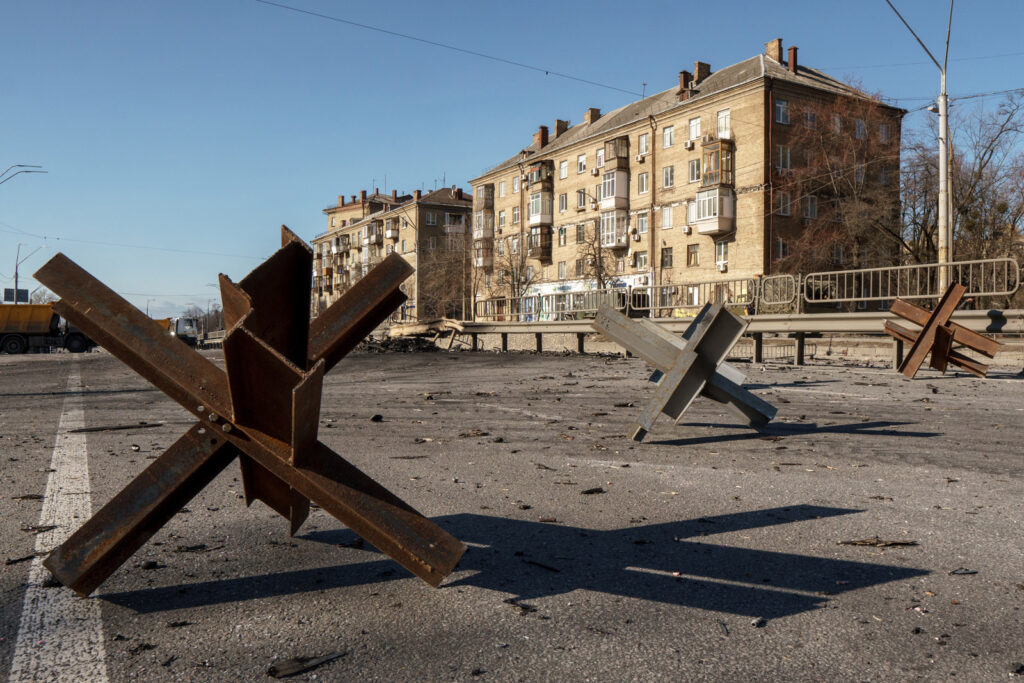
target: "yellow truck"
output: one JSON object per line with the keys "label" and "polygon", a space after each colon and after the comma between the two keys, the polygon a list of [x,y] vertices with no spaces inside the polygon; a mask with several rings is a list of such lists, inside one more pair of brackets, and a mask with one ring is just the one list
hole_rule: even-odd
{"label": "yellow truck", "polygon": [[81,331],[73,327],[53,311],[51,304],[0,304],[0,350],[9,354],[18,354],[30,351],[49,350],[53,348],[64,348],[73,353],[86,352],[97,344]]}

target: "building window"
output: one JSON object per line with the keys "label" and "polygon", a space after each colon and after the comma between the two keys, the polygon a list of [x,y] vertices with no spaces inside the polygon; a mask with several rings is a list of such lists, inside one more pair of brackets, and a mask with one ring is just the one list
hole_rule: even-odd
{"label": "building window", "polygon": [[729,108],[718,112],[717,113],[717,136],[720,138],[729,138],[731,131],[731,116]]}
{"label": "building window", "polygon": [[512,224],[518,224],[520,221],[520,207],[512,207]]}
{"label": "building window", "polygon": [[401,250],[402,254],[407,252],[406,245],[406,240],[403,239],[401,242]]}
{"label": "building window", "polygon": [[527,282],[532,281],[534,276],[534,268],[531,264],[525,268],[525,278]]}
{"label": "building window", "polygon": [[506,192],[505,189],[505,181],[500,181],[498,185],[498,194],[499,198],[505,197]]}
{"label": "building window", "polygon": [[831,120],[832,128],[833,132],[837,134],[841,132],[842,128],[842,120],[841,115],[837,114],[832,114]]}
{"label": "building window", "polygon": [[559,169],[559,179],[566,179],[568,174],[568,160],[564,160],[560,162]]}
{"label": "building window", "polygon": [[499,285],[503,285],[505,282],[505,271],[501,269],[498,273],[498,279],[497,277],[498,283]]}
{"label": "building window", "polygon": [[616,261],[616,273],[625,273],[625,259],[620,256]]}
{"label": "building window", "polygon": [[601,213],[600,220],[600,244],[604,247],[612,247],[615,245],[616,233],[616,211],[607,211]]}
{"label": "building window", "polygon": [[688,286],[686,290],[686,297],[685,301],[687,306],[694,307],[699,306],[699,286]]}
{"label": "building window", "polygon": [[858,164],[855,168],[855,182],[858,184],[863,183],[864,179],[865,169],[865,164]]}
{"label": "building window", "polygon": [[812,111],[804,111],[804,126],[809,129],[815,129],[817,125],[817,113]]}
{"label": "building window", "polygon": [[582,209],[586,207],[586,190],[577,190],[576,194],[577,200],[576,205],[578,209]]}
{"label": "building window", "polygon": [[335,227],[335,217],[333,216],[331,216],[330,221],[330,227]]}
{"label": "building window", "polygon": [[719,214],[719,191],[717,189],[697,192],[696,205],[696,216],[697,220],[717,218]]}
{"label": "building window", "polygon": [[594,189],[594,196],[597,202],[602,201],[604,197],[603,192],[603,183],[598,183]]}
{"label": "building window", "polygon": [[615,172],[611,171],[603,174],[602,179],[602,198],[615,197]]}
{"label": "building window", "polygon": [[501,239],[498,240],[496,245],[497,247],[497,254],[500,256],[504,256],[505,251],[504,248],[505,240]]}
{"label": "building window", "polygon": [[436,213],[432,212],[426,212],[426,226],[435,226],[437,223]]}
{"label": "building window", "polygon": [[668,148],[673,145],[674,135],[674,126],[666,126],[663,130],[663,148]]}
{"label": "building window", "polygon": [[687,267],[694,267],[699,266],[699,244],[687,244]]}
{"label": "building window", "polygon": [[777,144],[775,152],[775,168],[778,170],[790,169],[790,147],[785,145]]}
{"label": "building window", "polygon": [[402,218],[401,229],[407,229],[409,224],[407,218]]}
{"label": "building window", "polygon": [[686,203],[686,217],[687,225],[692,225],[696,222],[697,210],[697,205],[695,201],[691,201]]}
{"label": "building window", "polygon": [[567,242],[567,227],[559,227],[558,230],[558,246],[566,246]]}
{"label": "building window", "polygon": [[638,154],[644,155],[649,153],[649,142],[650,142],[648,133],[643,133],[638,136]]}
{"label": "building window", "polygon": [[728,260],[728,244],[725,240],[716,242],[716,265],[721,266],[727,264]]}
{"label": "building window", "polygon": [[558,270],[558,280],[566,280],[566,261],[560,261],[557,266]]}
{"label": "building window", "polygon": [[674,186],[674,166],[667,166],[663,168],[663,188],[669,188]]}
{"label": "building window", "polygon": [[890,173],[888,165],[884,164],[880,166],[879,173],[879,182],[883,185],[888,185],[890,181]]}
{"label": "building window", "polygon": [[855,135],[857,139],[864,139],[866,136],[866,125],[864,120],[860,119],[855,119]]}
{"label": "building window", "polygon": [[528,205],[528,216],[532,219],[540,215],[541,213],[541,192],[535,192],[530,194]]}
{"label": "building window", "polygon": [[803,207],[803,217],[807,219],[813,219],[817,217],[817,197],[812,195],[803,197],[802,201]]}
{"label": "building window", "polygon": [[595,165],[598,169],[605,165],[605,151],[603,146],[596,150],[595,158],[596,157]]}
{"label": "building window", "polygon": [[790,123],[788,102],[784,100],[775,100],[775,123],[788,124]]}
{"label": "building window", "polygon": [[430,236],[428,239],[428,250],[437,250],[438,240],[436,236]]}
{"label": "building window", "polygon": [[790,216],[790,208],[791,200],[789,192],[780,192],[777,196],[777,200],[776,207],[778,215],[785,216]]}
{"label": "building window", "polygon": [[637,175],[638,194],[646,194],[649,190],[649,172],[644,172]]}
{"label": "building window", "polygon": [[673,251],[671,247],[665,247],[661,249],[661,268],[669,268],[673,267]]}
{"label": "building window", "polygon": [[784,241],[781,237],[777,237],[774,246],[776,259],[782,259],[788,257],[789,253],[788,243]]}
{"label": "building window", "polygon": [[842,265],[844,261],[844,246],[841,244],[833,244],[832,249],[832,259],[834,263],[838,265]]}
{"label": "building window", "polygon": [[701,178],[700,159],[695,159],[688,162],[688,167],[689,175],[688,180],[690,183],[699,182]]}
{"label": "building window", "polygon": [[511,237],[510,240],[510,254],[515,255],[519,253],[519,237]]}
{"label": "building window", "polygon": [[577,156],[577,173],[580,174],[586,172],[586,154],[582,154]]}
{"label": "building window", "polygon": [[498,213],[498,227],[505,227],[505,211],[501,209]]}
{"label": "building window", "polygon": [[559,195],[559,212],[565,212],[567,209],[567,193],[563,193]]}
{"label": "building window", "polygon": [[671,229],[673,222],[673,207],[669,206],[665,206],[661,208],[661,225],[662,229]]}
{"label": "building window", "polygon": [[879,138],[882,143],[888,143],[890,140],[890,128],[888,124],[881,124],[879,127]]}
{"label": "building window", "polygon": [[519,193],[520,178],[516,175],[512,180],[512,193]]}
{"label": "building window", "polygon": [[575,277],[582,277],[584,272],[584,259],[575,259]]}
{"label": "building window", "polygon": [[689,131],[689,140],[695,140],[701,137],[701,119],[697,116],[696,118],[690,119],[688,123]]}
{"label": "building window", "polygon": [[647,270],[648,266],[648,251],[642,251],[636,252],[636,269],[639,271],[643,271]]}
{"label": "building window", "polygon": [[646,234],[648,231],[648,214],[645,212],[637,214],[637,228],[638,234]]}

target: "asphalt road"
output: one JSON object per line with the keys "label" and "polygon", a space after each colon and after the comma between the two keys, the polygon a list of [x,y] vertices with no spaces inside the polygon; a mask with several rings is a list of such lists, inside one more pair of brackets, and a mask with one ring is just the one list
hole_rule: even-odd
{"label": "asphalt road", "polygon": [[[987,381],[923,370],[913,382],[884,367],[740,365],[752,390],[780,410],[764,434],[740,427],[714,403],[698,398],[679,426],[661,416],[643,445],[625,437],[651,390],[642,361],[615,357],[473,353],[351,355],[326,378],[319,438],[471,547],[441,589],[431,589],[317,508],[293,539],[285,522],[261,503],[245,508],[238,467],[232,464],[86,601],[59,586],[35,586],[45,605],[87,616],[64,616],[74,628],[94,628],[102,642],[98,666],[110,680],[262,680],[273,664],[298,656],[341,655],[297,679],[340,680],[1003,680],[1024,662],[1024,448],[1024,378],[996,370]],[[44,500],[54,452],[79,442],[88,470],[86,497],[96,511],[193,422],[188,414],[104,352],[79,356],[0,356],[0,560],[0,676],[11,672]],[[24,640],[22,658],[86,657],[80,639],[58,631],[58,644]],[[158,425],[57,437],[61,417],[78,401],[87,428],[153,423]],[[885,547],[839,542],[875,538],[917,544]],[[69,372],[81,377],[81,391],[68,398]]]}

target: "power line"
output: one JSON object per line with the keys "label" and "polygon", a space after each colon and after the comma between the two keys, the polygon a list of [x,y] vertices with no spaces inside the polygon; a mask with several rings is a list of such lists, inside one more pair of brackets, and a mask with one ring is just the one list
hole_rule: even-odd
{"label": "power line", "polygon": [[[820,68],[824,69],[832,70],[849,69],[860,69],[891,68],[898,67],[928,65],[928,62],[908,62],[904,63],[895,63],[864,65],[834,66]],[[1024,52],[1012,52],[992,55],[965,57],[957,58],[950,60],[955,62],[964,61],[971,61],[1003,58],[1007,57],[1024,56]]]}
{"label": "power line", "polygon": [[539,67],[441,42],[435,41],[334,16],[320,13],[268,0],[254,0],[255,2],[343,24],[450,50],[473,56],[498,62],[541,73],[620,92],[641,97],[641,93],[605,84],[545,68]]}

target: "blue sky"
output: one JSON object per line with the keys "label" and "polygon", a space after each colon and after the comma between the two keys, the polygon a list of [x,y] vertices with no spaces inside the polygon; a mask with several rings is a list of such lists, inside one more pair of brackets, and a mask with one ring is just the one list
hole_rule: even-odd
{"label": "blue sky", "polygon": [[[285,223],[307,240],[324,230],[323,208],[362,189],[410,191],[466,182],[529,143],[537,126],[562,118],[577,124],[588,106],[608,111],[638,98],[618,90],[656,92],[676,84],[678,71],[704,60],[717,69],[759,53],[770,38],[799,46],[799,61],[883,94],[909,110],[922,106],[938,92],[938,71],[883,0],[858,2],[736,2],[705,11],[707,3],[423,2],[346,3],[327,0],[282,0],[282,4],[445,43],[612,86],[594,86],[247,0],[8,0],[0,10],[0,170],[15,163],[41,164],[48,175],[21,175],[0,186],[0,284],[10,288],[18,243],[24,255],[42,246],[18,271],[26,287],[36,287],[30,276],[52,254],[61,250],[142,309],[158,316],[176,314],[189,302],[204,308],[219,295],[213,286],[219,271],[239,280],[279,245],[278,226]],[[947,87],[953,97],[1022,87],[1024,2],[1017,0],[959,0],[954,14]],[[893,0],[941,61],[948,4],[938,0]],[[921,128],[930,114],[921,111],[907,117],[906,128]],[[975,98],[962,107],[994,106],[999,98]]]}

